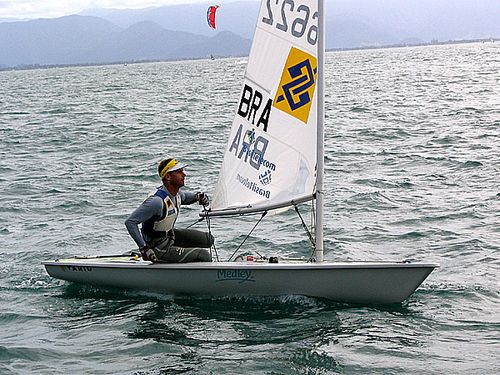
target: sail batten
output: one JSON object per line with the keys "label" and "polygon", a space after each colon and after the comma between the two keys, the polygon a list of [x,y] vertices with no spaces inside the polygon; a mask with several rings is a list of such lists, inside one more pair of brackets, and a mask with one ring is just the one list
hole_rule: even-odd
{"label": "sail batten", "polygon": [[316,89],[318,70],[318,1],[301,0],[296,8],[288,6],[286,1],[262,1],[242,87],[212,203],[213,212],[227,212],[235,207],[250,209],[275,206],[313,196],[316,191],[317,155],[317,124],[318,96]]}

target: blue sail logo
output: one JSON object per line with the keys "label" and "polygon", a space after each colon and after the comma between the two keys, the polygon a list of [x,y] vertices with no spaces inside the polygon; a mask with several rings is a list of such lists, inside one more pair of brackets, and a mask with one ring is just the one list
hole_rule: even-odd
{"label": "blue sail logo", "polygon": [[283,111],[303,122],[307,123],[311,107],[313,97],[316,85],[317,61],[315,57],[292,46],[286,62],[281,77],[280,83],[273,104],[274,107]]}
{"label": "blue sail logo", "polygon": [[271,170],[267,169],[269,170],[267,170],[259,176],[259,180],[262,185],[266,185],[270,184],[272,179]]}

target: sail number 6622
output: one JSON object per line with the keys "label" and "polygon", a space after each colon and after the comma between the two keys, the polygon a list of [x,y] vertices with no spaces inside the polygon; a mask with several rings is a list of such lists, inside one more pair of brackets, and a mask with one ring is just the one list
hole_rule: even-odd
{"label": "sail number 6622", "polygon": [[[262,22],[277,27],[275,28],[286,33],[291,32],[291,35],[301,39],[306,32],[307,40],[311,45],[315,45],[317,43],[318,35],[318,29],[317,24],[308,25],[310,19],[318,19],[318,12],[315,12],[310,18],[311,10],[307,5],[302,4],[295,8],[295,0],[267,0],[266,5],[268,15],[262,18]],[[274,2],[278,6],[276,10],[278,14],[273,14],[273,6],[270,2]],[[281,1],[281,9],[279,9],[279,4]]]}

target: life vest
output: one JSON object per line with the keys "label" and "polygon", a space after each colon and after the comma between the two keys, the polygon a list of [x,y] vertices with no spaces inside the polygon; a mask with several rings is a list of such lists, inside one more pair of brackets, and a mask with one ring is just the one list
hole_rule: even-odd
{"label": "life vest", "polygon": [[163,201],[163,207],[161,216],[154,216],[144,222],[142,228],[143,234],[151,238],[165,237],[168,231],[173,228],[180,211],[181,205],[181,200],[180,195],[176,195],[173,201],[169,194],[163,190],[159,189],[149,196],[159,196]]}

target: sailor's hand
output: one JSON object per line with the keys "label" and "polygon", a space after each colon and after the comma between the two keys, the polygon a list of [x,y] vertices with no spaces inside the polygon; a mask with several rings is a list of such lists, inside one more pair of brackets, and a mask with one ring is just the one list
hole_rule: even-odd
{"label": "sailor's hand", "polygon": [[196,195],[196,199],[200,205],[207,206],[209,205],[209,199],[207,194],[203,192],[197,192]]}
{"label": "sailor's hand", "polygon": [[143,259],[144,260],[146,261],[157,262],[158,260],[155,253],[154,252],[150,247],[148,244],[145,245],[139,249]]}

